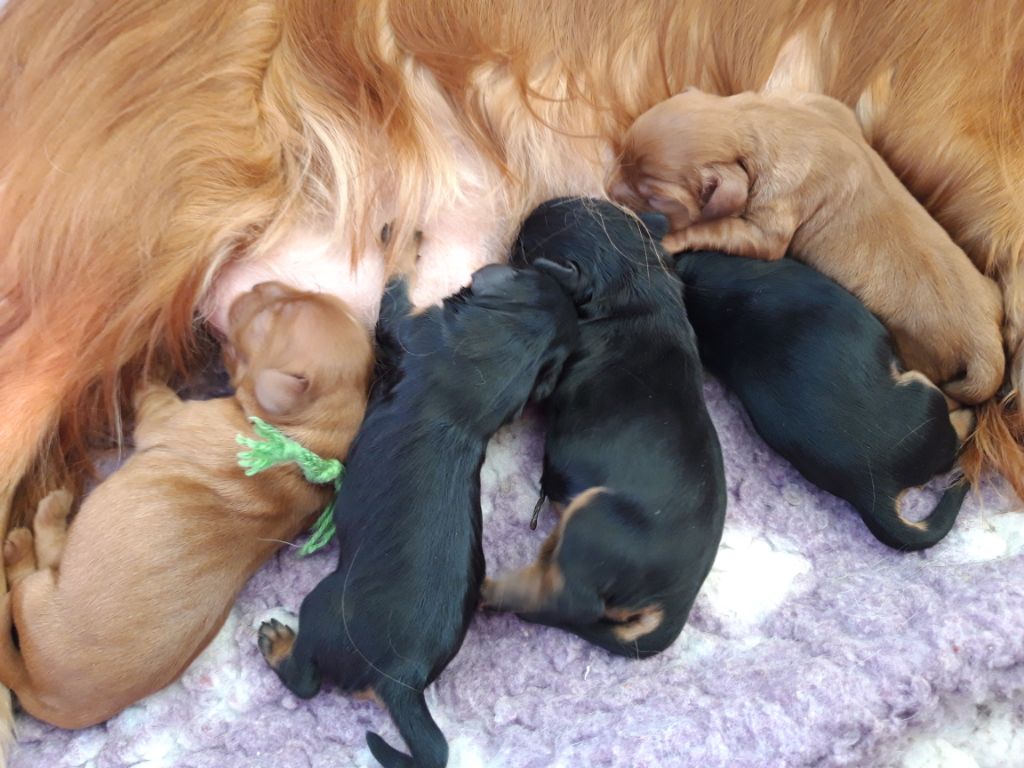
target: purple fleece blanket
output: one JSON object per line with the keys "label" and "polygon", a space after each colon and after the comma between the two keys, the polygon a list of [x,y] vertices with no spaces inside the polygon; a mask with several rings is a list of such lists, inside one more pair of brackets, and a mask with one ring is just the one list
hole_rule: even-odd
{"label": "purple fleece blanket", "polygon": [[[642,663],[613,657],[568,634],[523,623],[513,616],[477,615],[461,653],[428,692],[427,701],[450,742],[452,768],[611,768],[853,766],[920,768],[1024,765],[1024,517],[991,486],[971,496],[955,531],[927,554],[898,554],[875,542],[850,507],[809,485],[759,440],[736,403],[713,381],[705,388],[725,453],[729,500],[725,536],[715,565],[682,636],[665,654]],[[178,683],[98,727],[71,734],[21,716],[13,768],[71,767],[292,768],[375,765],[363,740],[368,727],[398,746],[401,742],[386,713],[372,703],[351,701],[328,688],[308,703],[291,696],[262,661],[256,648],[255,629],[267,617],[297,610],[303,596],[335,564],[335,547],[304,561],[287,547],[251,581],[221,634]],[[537,422],[530,417],[495,436],[483,472],[484,528],[488,570],[493,573],[531,561],[553,521],[548,512],[535,532],[527,526],[537,490],[542,441]],[[909,502],[923,513],[935,497],[922,492]]]}

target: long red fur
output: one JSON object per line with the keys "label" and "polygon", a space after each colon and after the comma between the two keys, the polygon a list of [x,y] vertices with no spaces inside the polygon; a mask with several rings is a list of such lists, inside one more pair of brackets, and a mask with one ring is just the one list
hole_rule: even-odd
{"label": "long red fur", "polygon": [[[689,83],[722,94],[762,86],[783,43],[797,31],[809,36],[822,89],[858,109],[866,133],[890,165],[981,268],[1001,281],[1006,299],[1008,349],[1019,365],[1024,315],[1024,0],[831,2],[827,0],[622,0],[613,9],[585,0],[519,0],[497,6],[472,0],[212,0],[198,4],[137,0],[10,0],[0,18],[0,398],[0,531],[21,522],[43,492],[82,475],[92,441],[119,435],[132,385],[145,369],[166,373],[187,368],[193,356],[197,309],[220,269],[231,260],[267,255],[300,225],[331,233],[355,256],[375,225],[371,215],[384,205],[398,216],[390,247],[403,251],[421,219],[443,206],[458,181],[458,162],[445,130],[454,130],[492,170],[510,221],[547,195],[574,191],[566,157],[583,157],[596,178],[625,128],[642,111]],[[982,417],[973,469],[1002,469],[1024,495],[1020,437],[990,410]],[[454,124],[443,131],[430,117],[443,107]]]}

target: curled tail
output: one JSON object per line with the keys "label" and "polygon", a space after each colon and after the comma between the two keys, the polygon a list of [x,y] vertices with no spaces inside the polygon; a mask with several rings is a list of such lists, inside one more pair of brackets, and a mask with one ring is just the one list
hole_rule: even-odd
{"label": "curled tail", "polygon": [[366,737],[367,744],[374,757],[386,768],[445,768],[448,760],[448,746],[445,737],[432,718],[426,704],[423,692],[385,680],[375,690],[387,707],[402,737],[411,751],[411,757],[390,746],[377,733],[367,732]]}
{"label": "curled tail", "polygon": [[916,522],[907,521],[900,516],[896,499],[874,506],[868,505],[860,509],[862,518],[874,536],[880,541],[890,547],[906,551],[918,551],[934,546],[946,536],[956,521],[963,502],[970,488],[970,484],[965,480],[948,488],[943,494],[931,513],[923,520]]}

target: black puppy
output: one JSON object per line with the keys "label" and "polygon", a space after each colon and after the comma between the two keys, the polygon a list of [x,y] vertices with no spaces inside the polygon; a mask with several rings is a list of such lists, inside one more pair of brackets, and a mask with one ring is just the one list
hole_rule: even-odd
{"label": "black puppy", "polygon": [[482,549],[479,475],[489,437],[522,410],[531,397],[543,398],[553,389],[563,363],[577,341],[575,309],[555,280],[534,271],[493,265],[475,272],[471,286],[420,314],[412,314],[404,282],[393,283],[384,297],[377,331],[379,372],[364,422],[350,450],[345,480],[338,494],[334,517],[341,549],[338,568],[303,600],[298,634],[276,621],[260,628],[259,649],[287,687],[301,698],[313,697],[325,676],[346,691],[376,695],[388,708],[412,754],[412,759],[386,744],[376,733],[366,734],[372,754],[385,766],[446,766],[448,744],[426,708],[423,692],[459,650],[478,602],[485,567]]}
{"label": "black puppy", "polygon": [[528,620],[561,627],[616,654],[642,658],[662,651],[677,638],[715,557],[722,532],[726,498],[720,446],[703,399],[702,373],[693,332],[685,318],[678,279],[662,264],[660,248],[640,221],[608,202],[571,198],[545,202],[526,219],[513,249],[513,263],[526,264],[555,276],[575,298],[580,318],[580,345],[565,367],[557,388],[545,405],[547,430],[542,492],[564,510],[558,527],[544,544],[537,563],[509,576],[484,583],[484,602],[487,607],[518,612]]}
{"label": "black puppy", "polygon": [[684,302],[697,335],[701,356],[708,369],[739,397],[761,437],[815,485],[852,503],[876,538],[893,548],[919,550],[934,545],[946,535],[954,523],[968,488],[963,483],[947,490],[929,517],[921,522],[908,522],[899,515],[899,497],[907,488],[917,486],[950,469],[974,419],[971,410],[948,411],[956,405],[919,372],[901,373],[890,338],[882,324],[850,293],[814,269],[788,259],[769,262],[716,253],[681,254],[675,267],[684,284]]}

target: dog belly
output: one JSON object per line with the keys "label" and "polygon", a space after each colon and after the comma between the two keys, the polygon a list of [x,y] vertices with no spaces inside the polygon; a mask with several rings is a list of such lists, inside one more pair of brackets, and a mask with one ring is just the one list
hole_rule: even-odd
{"label": "dog belly", "polygon": [[[262,281],[277,280],[300,289],[330,293],[345,301],[360,321],[369,329],[375,324],[387,275],[384,255],[377,245],[361,255],[355,268],[351,268],[345,251],[332,246],[326,237],[304,235],[296,238],[266,258],[242,260],[228,267],[217,279],[203,304],[203,313],[216,331],[226,336],[228,310],[233,300]],[[468,283],[473,272],[485,264],[504,259],[502,252],[495,244],[507,240],[507,227],[449,215],[434,228],[425,230],[420,260],[412,279],[411,297],[417,306],[434,304]]]}
{"label": "dog belly", "polygon": [[203,303],[202,311],[214,328],[223,335],[226,331],[228,311],[234,299],[262,281],[276,280],[303,290],[320,291],[338,296],[347,303],[357,318],[369,329],[375,321],[385,278],[384,257],[379,245],[366,250],[354,268],[350,265],[346,249],[335,247],[327,237],[300,232],[288,242],[265,258],[240,260],[228,266],[218,277]]}

